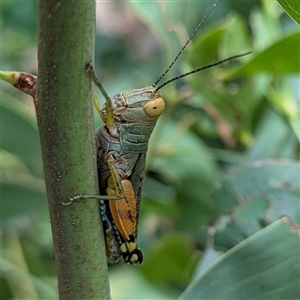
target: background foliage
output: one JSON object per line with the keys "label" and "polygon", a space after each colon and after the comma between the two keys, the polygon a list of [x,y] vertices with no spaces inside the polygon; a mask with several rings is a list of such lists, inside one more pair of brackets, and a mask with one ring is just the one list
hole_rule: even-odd
{"label": "background foliage", "polygon": [[[201,297],[206,298],[280,298],[293,299],[299,296],[299,271],[297,259],[299,252],[299,230],[286,218],[275,221],[285,215],[295,224],[299,224],[299,58],[299,28],[274,1],[221,1],[198,34],[193,44],[171,71],[168,78],[227,57],[252,50],[252,54],[239,60],[192,76],[165,87],[161,91],[167,103],[166,111],[159,121],[152,137],[149,151],[142,209],[140,218],[139,243],[145,254],[144,265],[129,268],[121,262],[110,267],[112,293],[114,299],[153,299],[176,298],[192,282],[181,298]],[[44,187],[41,155],[34,111],[31,99],[1,82],[1,146],[2,164],[1,184],[2,258],[1,287],[3,299],[57,299],[52,241]],[[110,96],[121,90],[151,85],[166,68],[199,21],[212,5],[212,2],[98,2],[96,51],[95,58],[98,75]],[[22,11],[16,2],[2,2],[1,7],[2,48],[1,69],[37,73],[36,51],[37,34],[35,2],[22,2]],[[101,126],[97,115],[94,122]]]}

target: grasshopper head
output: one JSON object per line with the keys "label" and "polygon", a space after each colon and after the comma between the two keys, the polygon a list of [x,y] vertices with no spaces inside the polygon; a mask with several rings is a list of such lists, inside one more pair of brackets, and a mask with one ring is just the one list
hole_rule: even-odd
{"label": "grasshopper head", "polygon": [[165,101],[153,86],[144,88],[140,89],[128,90],[117,94],[111,98],[113,107],[114,114],[114,118],[116,122],[125,123],[152,123],[156,121],[163,111],[165,106]]}

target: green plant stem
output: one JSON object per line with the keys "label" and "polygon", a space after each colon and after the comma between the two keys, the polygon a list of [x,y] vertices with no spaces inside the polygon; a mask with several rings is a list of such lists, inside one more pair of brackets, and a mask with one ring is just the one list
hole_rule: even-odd
{"label": "green plant stem", "polygon": [[83,200],[66,207],[61,206],[61,202],[66,201],[71,197],[80,194],[98,194],[98,189],[92,103],[92,91],[91,82],[84,69],[85,63],[92,60],[94,47],[95,1],[60,1],[39,1],[39,41],[38,52],[39,70],[36,108],[42,148],[45,178],[53,235],[59,294],[60,299],[108,299],[110,296],[105,248],[99,211],[99,202],[92,200]]}

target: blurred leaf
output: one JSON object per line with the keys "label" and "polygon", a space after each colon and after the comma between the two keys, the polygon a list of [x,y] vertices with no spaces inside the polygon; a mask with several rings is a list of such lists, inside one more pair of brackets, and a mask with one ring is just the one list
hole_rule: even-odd
{"label": "blurred leaf", "polygon": [[[300,32],[298,31],[284,37],[280,40],[276,42],[268,48],[259,53],[254,53],[249,61],[238,68],[232,71],[224,71],[222,78],[224,79],[229,79],[237,76],[243,74],[252,74],[258,72],[271,72],[276,74],[280,74],[285,72],[294,73],[300,73],[300,56],[299,58],[300,46],[299,42],[300,36]],[[288,53],[288,55],[284,55],[284,53]]]}
{"label": "blurred leaf", "polygon": [[194,274],[193,279],[194,280],[203,274],[222,254],[222,252],[218,251],[216,251],[213,247],[209,246],[205,249],[205,250],[199,262]]}
{"label": "blurred leaf", "polygon": [[241,15],[235,12],[231,11],[226,17],[225,22],[226,29],[222,35],[221,42],[218,46],[221,58],[224,58],[243,53],[247,52],[251,50],[251,44],[249,32],[246,21]]}
{"label": "blurred leaf", "polygon": [[252,37],[252,41],[253,49],[256,49],[257,53],[267,48],[271,45],[276,41],[280,40],[283,36],[282,28],[279,18],[281,11],[276,2],[262,1],[262,7],[254,7],[251,12],[249,18],[249,25],[251,29]]}
{"label": "blurred leaf", "polygon": [[291,18],[300,25],[300,5],[299,1],[291,0],[276,0],[278,3]]}
{"label": "blurred leaf", "polygon": [[[1,274],[5,276],[6,279],[11,279],[14,284],[14,294],[21,293],[23,299],[32,299],[32,293],[30,298],[26,298],[27,294],[24,293],[24,289],[27,290],[28,288],[28,283],[25,281],[29,280],[34,287],[37,294],[35,299],[57,299],[56,280],[52,280],[52,284],[50,284],[50,278],[42,278],[39,276],[35,276],[15,266],[14,262],[8,260],[3,256],[0,263],[1,267]],[[17,282],[18,284],[18,289],[17,286]]]}
{"label": "blurred leaf", "polygon": [[223,255],[208,269],[196,280],[191,284],[181,296],[180,299],[298,299],[300,295],[299,277],[299,228],[290,224],[287,218],[283,218],[256,233]]}
{"label": "blurred leaf", "polygon": [[2,222],[11,217],[32,212],[38,210],[42,208],[46,209],[47,207],[46,196],[44,189],[43,191],[44,183],[41,179],[40,182],[35,182],[40,185],[38,189],[35,190],[36,184],[30,184],[27,186],[23,186],[19,184],[12,183],[8,183],[0,182],[0,188],[3,196],[1,206],[2,207],[0,217]]}
{"label": "blurred leaf", "polygon": [[1,153],[4,160],[2,167],[2,174],[0,182],[3,198],[1,214],[2,221],[14,215],[24,214],[46,205],[45,197],[45,186],[42,177],[42,163],[40,146],[35,117],[27,105],[2,91],[3,96],[0,103],[1,107],[2,124]]}
{"label": "blurred leaf", "polygon": [[237,221],[249,221],[254,220],[260,217],[264,212],[264,211],[268,209],[268,202],[267,200],[262,198],[263,199],[257,199],[251,202],[245,203],[244,204],[237,207],[234,213],[235,217]]}
{"label": "blurred leaf", "polygon": [[250,161],[254,161],[259,159],[276,158],[293,158],[297,155],[298,143],[296,138],[294,134],[291,130],[287,123],[273,110],[268,110],[265,114],[264,118],[258,126],[256,130],[256,137],[255,141],[252,146],[248,149],[247,157]]}
{"label": "blurred leaf", "polygon": [[[216,232],[214,236],[214,246],[216,250],[221,251],[226,251],[230,249],[261,229],[262,225],[260,224],[258,219],[250,220],[246,220],[250,218],[248,216],[247,219],[241,221],[235,218],[236,216],[232,217],[228,216],[223,216],[218,219],[215,225]],[[263,204],[267,200],[263,199]]]}
{"label": "blurred leaf", "polygon": [[[13,294],[15,299],[36,299],[55,298],[57,297],[57,293],[54,269],[50,272],[45,272],[45,265],[39,256],[39,247],[31,241],[30,250],[36,254],[33,265],[31,260],[32,254],[27,260],[24,249],[27,247],[22,242],[27,239],[19,233],[25,230],[25,228],[29,227],[28,218],[19,218],[13,226],[7,228],[6,232],[2,235],[3,249],[1,260],[1,272],[4,276],[12,294]],[[38,276],[32,272],[32,268],[35,263],[39,268],[39,276]],[[1,287],[1,296],[5,296],[2,293],[9,293],[8,287],[4,292]],[[48,237],[51,238],[50,228],[50,224],[48,224]],[[41,223],[36,224],[32,224],[35,230]],[[21,235],[24,238],[20,238]],[[42,239],[40,235],[40,240]]]}
{"label": "blurred leaf", "polygon": [[292,121],[296,119],[299,120],[299,113],[297,112],[296,101],[293,101],[291,90],[288,85],[283,82],[279,85],[281,86],[276,86],[276,89],[270,89],[268,95],[269,95],[269,99],[270,101],[273,105],[283,116],[285,118],[289,121]]}
{"label": "blurred leaf", "polygon": [[[256,200],[261,194],[268,198],[271,191],[278,192],[282,190],[287,192],[291,191],[295,196],[295,200],[298,200],[299,192],[299,178],[300,164],[296,162],[280,160],[267,160],[265,161],[257,161],[246,165],[246,166],[233,169],[225,176],[221,186],[216,189],[213,195],[217,202],[219,214],[229,213],[236,205],[241,205],[240,200],[244,200],[244,202]],[[286,207],[288,215],[295,222],[299,222],[298,218],[294,218],[296,210],[292,207]],[[274,211],[275,207],[272,208]]]}
{"label": "blurred leaf", "polygon": [[147,260],[143,263],[142,270],[147,279],[152,282],[162,283],[167,282],[179,284],[185,283],[185,284],[189,282],[194,268],[196,260],[191,260],[195,251],[192,239],[185,234],[173,233],[168,235],[164,236],[148,255]]}
{"label": "blurred leaf", "polygon": [[[251,126],[253,113],[261,96],[260,86],[251,78],[245,78],[233,81],[224,82],[222,79],[223,69],[228,70],[228,64],[210,69],[196,74],[187,78],[186,79],[193,88],[194,95],[189,98],[189,104],[191,104],[191,110],[195,111],[195,107],[204,110],[211,122],[215,132],[211,131],[207,137],[208,139],[216,138],[220,139],[228,148],[235,148],[239,142],[247,147],[252,141]],[[249,34],[247,31],[245,21],[237,14],[231,14],[227,18],[225,23],[218,25],[208,30],[196,40],[195,46],[189,54],[188,58],[192,65],[191,69],[211,63],[225,58],[231,55],[240,54],[250,49]],[[203,123],[204,117],[199,117],[199,124],[203,129],[199,133],[203,136],[205,133]],[[239,60],[233,60],[230,64],[236,64],[240,61],[247,60],[246,57]],[[234,44],[232,43],[233,36],[236,37]]]}
{"label": "blurred leaf", "polygon": [[166,60],[166,66],[162,66],[162,72],[171,62],[179,51],[181,47],[186,41],[191,33],[195,28],[196,25],[201,21],[205,14],[203,7],[205,3],[198,2],[196,10],[193,2],[183,2],[165,1],[164,3],[152,1],[130,1],[129,4],[138,17],[152,29],[163,45],[165,49],[165,53],[164,53]]}
{"label": "blurred leaf", "polygon": [[[176,217],[176,228],[183,229],[198,235],[197,230],[199,226],[205,224],[211,218],[214,208],[210,197],[209,192],[218,176],[214,159],[212,155],[199,139],[188,130],[189,123],[194,120],[192,116],[187,116],[177,124],[170,120],[166,120],[162,118],[159,122],[156,134],[160,133],[159,140],[155,140],[155,133],[152,141],[156,143],[151,145],[149,150],[150,156],[149,165],[149,169],[157,174],[160,179],[174,187],[177,192],[178,214]],[[188,215],[189,222],[185,222]]]}
{"label": "blurred leaf", "polygon": [[2,96],[0,103],[2,122],[2,135],[0,148],[20,158],[21,160],[34,175],[42,176],[42,165],[41,152],[39,138],[34,114],[28,112],[29,110],[26,104],[14,98],[2,91]]}
{"label": "blurred leaf", "polygon": [[298,144],[300,141],[300,129],[299,124],[300,112],[299,107],[300,109],[300,103],[298,97],[293,97],[291,89],[284,80],[282,81],[279,86],[277,84],[276,88],[270,88],[268,95],[269,100],[275,108],[282,116],[293,130],[289,132],[294,134],[298,140]]}
{"label": "blurred leaf", "polygon": [[218,220],[216,224],[215,248],[225,250],[230,248],[260,229],[260,228],[284,215],[288,217],[294,222],[300,222],[299,206],[300,188],[299,184],[300,164],[291,162],[281,161],[258,161],[248,165],[248,166],[232,170],[224,179],[221,186],[214,192],[214,197],[216,201],[220,218]]}
{"label": "blurred leaf", "polygon": [[112,295],[112,299],[143,299],[147,300],[152,299],[157,299],[161,300],[166,299],[176,299],[178,296],[178,290],[174,288],[168,287],[161,285],[154,285],[149,282],[142,276],[140,271],[141,267],[137,266],[134,268],[129,268],[123,264],[116,267],[112,266],[109,270],[111,291]]}
{"label": "blurred leaf", "polygon": [[26,70],[33,73],[35,72],[37,65],[36,53],[37,35],[37,21],[36,23],[37,8],[36,1],[22,1],[22,10],[18,10],[18,3],[8,2],[1,2],[0,28],[5,28],[1,34],[2,50],[1,70]]}

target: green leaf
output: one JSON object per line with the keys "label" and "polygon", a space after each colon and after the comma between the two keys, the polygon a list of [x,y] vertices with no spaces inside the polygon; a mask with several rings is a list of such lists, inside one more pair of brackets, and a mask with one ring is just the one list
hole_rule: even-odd
{"label": "green leaf", "polygon": [[254,161],[259,159],[278,158],[293,158],[297,149],[299,142],[291,130],[290,126],[287,123],[280,115],[273,110],[268,110],[256,130],[256,137],[255,141],[248,151],[247,156],[248,160]]}
{"label": "green leaf", "polygon": [[300,194],[299,185],[299,179],[300,167],[299,163],[275,160],[268,161],[257,161],[241,168],[235,169],[228,174],[224,179],[221,186],[214,192],[214,197],[216,201],[218,210],[219,218],[216,224],[215,245],[216,249],[225,250],[229,249],[241,241],[262,228],[264,225],[276,220],[282,216],[287,216],[294,222],[300,222],[299,207],[299,198]]}
{"label": "green leaf", "polygon": [[283,9],[294,21],[300,25],[300,2],[296,0],[276,0],[278,3]]}
{"label": "green leaf", "polygon": [[166,236],[161,240],[157,244],[153,251],[147,255],[147,260],[143,264],[142,269],[145,276],[149,281],[158,283],[170,282],[177,283],[187,283],[190,281],[193,269],[195,265],[195,259],[192,263],[191,258],[195,251],[192,240],[187,234],[173,233]]}
{"label": "green leaf", "polygon": [[35,211],[42,208],[46,209],[47,206],[44,183],[41,179],[37,179],[32,177],[30,178],[28,174],[16,174],[15,178],[23,177],[23,184],[16,178],[16,182],[4,183],[2,177],[0,183],[0,188],[3,196],[3,200],[1,204],[1,210],[0,219],[3,221],[10,217],[19,215]]}
{"label": "green leaf", "polygon": [[2,149],[18,157],[26,166],[32,172],[42,178],[42,165],[41,152],[39,138],[34,114],[30,113],[27,105],[2,91],[2,97],[0,102],[2,134],[0,143],[1,149]]}
{"label": "green leaf", "polygon": [[[176,225],[178,229],[198,233],[198,229],[199,225],[206,224],[211,217],[214,209],[209,192],[213,186],[218,174],[213,156],[205,146],[186,126],[185,122],[189,123],[194,118],[191,116],[177,123],[161,118],[158,123],[159,128],[156,128],[156,133],[160,133],[160,137],[153,150],[154,144],[151,145],[148,158],[150,158],[149,168],[156,173],[165,182],[173,186],[177,193],[178,213],[176,217]],[[186,222],[186,215],[190,217],[189,222]],[[152,140],[152,142],[155,140],[155,133]],[[151,155],[154,150],[155,155]]]}
{"label": "green leaf", "polygon": [[[20,295],[24,299],[56,299],[58,298],[56,285],[53,279],[47,274],[45,278],[35,275],[31,273],[25,268],[23,269],[18,266],[18,262],[10,260],[12,253],[4,253],[0,260],[1,268],[1,272],[9,282],[9,283],[14,289],[14,295]],[[22,285],[15,284],[22,282]],[[13,259],[19,258],[14,256]],[[53,284],[50,282],[53,281]]]}
{"label": "green leaf", "polygon": [[112,296],[112,299],[144,299],[163,300],[176,299],[178,296],[178,290],[173,288],[168,288],[162,285],[154,284],[145,279],[145,277],[141,275],[140,267],[135,268],[131,268],[121,264],[117,266],[112,266],[109,271],[110,275],[110,284]]}
{"label": "green leaf", "polygon": [[[267,197],[273,205],[269,207],[273,212],[277,212],[274,220],[284,214],[289,216],[295,222],[299,222],[300,220],[297,214],[299,195],[299,177],[300,167],[299,163],[290,161],[271,160],[259,161],[250,164],[245,167],[234,169],[225,177],[221,186],[215,191],[213,196],[216,200],[220,215],[228,213],[235,207],[241,204],[241,198],[244,204],[245,202]],[[288,204],[283,205],[284,211],[277,210],[279,209],[273,206],[277,201],[292,201]],[[286,192],[286,195],[295,195],[289,200],[286,198],[282,198],[282,192]],[[280,198],[276,195],[280,193]]]}
{"label": "green leaf", "polygon": [[299,228],[290,224],[287,218],[282,218],[248,238],[223,255],[209,268],[186,289],[179,299],[299,299],[300,292],[299,279]]}
{"label": "green leaf", "polygon": [[280,74],[284,72],[295,73],[300,73],[300,58],[299,54],[300,50],[300,45],[299,41],[300,37],[300,32],[298,31],[287,36],[276,42],[266,49],[259,53],[253,53],[250,60],[237,69],[233,71],[224,71],[222,78],[226,80],[237,76],[241,74],[251,74],[259,72],[270,72]]}

